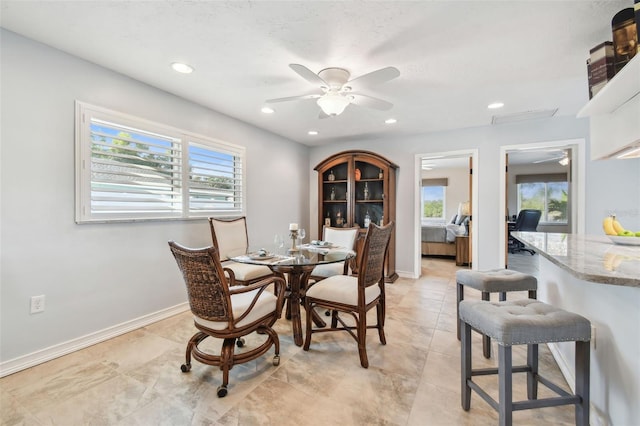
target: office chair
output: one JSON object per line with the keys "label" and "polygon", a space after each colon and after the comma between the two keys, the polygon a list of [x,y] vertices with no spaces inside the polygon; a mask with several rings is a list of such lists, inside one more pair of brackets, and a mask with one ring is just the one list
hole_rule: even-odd
{"label": "office chair", "polygon": [[534,250],[526,248],[524,244],[518,240],[511,236],[511,231],[535,232],[541,217],[541,210],[523,209],[519,213],[514,226],[509,228],[509,234],[508,247],[509,253],[514,253],[522,251],[527,251],[532,255],[536,254]]}

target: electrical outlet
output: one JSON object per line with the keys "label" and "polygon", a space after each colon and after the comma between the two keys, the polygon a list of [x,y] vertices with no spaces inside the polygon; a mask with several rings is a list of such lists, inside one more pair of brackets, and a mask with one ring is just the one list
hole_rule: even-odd
{"label": "electrical outlet", "polygon": [[40,295],[38,296],[32,296],[31,298],[30,309],[30,313],[36,313],[43,312],[45,309],[45,295]]}

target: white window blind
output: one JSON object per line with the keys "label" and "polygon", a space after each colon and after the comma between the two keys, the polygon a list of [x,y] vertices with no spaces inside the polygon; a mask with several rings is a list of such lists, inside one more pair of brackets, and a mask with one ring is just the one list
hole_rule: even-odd
{"label": "white window blind", "polygon": [[76,223],[122,221],[238,215],[244,215],[244,148],[145,120],[77,102],[76,107],[77,118],[76,141]]}

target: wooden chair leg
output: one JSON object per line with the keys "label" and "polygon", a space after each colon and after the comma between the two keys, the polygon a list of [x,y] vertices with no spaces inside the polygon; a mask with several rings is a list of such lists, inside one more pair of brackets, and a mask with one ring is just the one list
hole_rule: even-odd
{"label": "wooden chair leg", "polygon": [[377,326],[379,337],[381,344],[386,345],[386,338],[384,332],[384,307],[380,302],[377,306],[377,320],[378,324]]}
{"label": "wooden chair leg", "polygon": [[359,313],[357,320],[357,344],[362,368],[368,368],[369,364],[366,349],[366,333],[367,329],[366,322],[366,311],[363,313]]}

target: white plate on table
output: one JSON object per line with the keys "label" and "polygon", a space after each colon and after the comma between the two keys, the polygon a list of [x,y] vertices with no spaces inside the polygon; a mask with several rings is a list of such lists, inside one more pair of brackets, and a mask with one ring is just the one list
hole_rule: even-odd
{"label": "white plate on table", "polygon": [[632,236],[625,237],[621,236],[610,236],[609,234],[608,238],[613,242],[620,245],[625,245],[640,246],[640,237]]}
{"label": "white plate on table", "polygon": [[268,253],[264,255],[254,254],[249,255],[249,258],[252,260],[269,260],[274,258],[276,256],[273,254]]}

